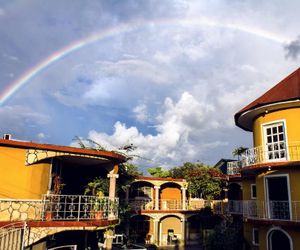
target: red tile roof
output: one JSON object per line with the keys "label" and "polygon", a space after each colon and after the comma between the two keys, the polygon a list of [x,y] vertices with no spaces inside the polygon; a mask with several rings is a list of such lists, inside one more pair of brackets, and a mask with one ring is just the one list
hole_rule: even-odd
{"label": "red tile roof", "polygon": [[73,147],[65,146],[61,146],[49,144],[43,144],[31,142],[23,141],[0,139],[0,146],[31,149],[39,149],[55,151],[62,152],[70,153],[87,155],[98,156],[110,159],[117,162],[124,162],[126,161],[126,157],[124,155],[120,154],[110,151],[104,151],[92,149],[77,148]]}
{"label": "red tile roof", "polygon": [[238,127],[239,125],[240,127],[239,121],[239,117],[244,113],[253,109],[267,105],[282,102],[300,99],[300,68],[299,68],[281,81],[276,85],[261,96],[255,100],[235,114],[235,121]]}

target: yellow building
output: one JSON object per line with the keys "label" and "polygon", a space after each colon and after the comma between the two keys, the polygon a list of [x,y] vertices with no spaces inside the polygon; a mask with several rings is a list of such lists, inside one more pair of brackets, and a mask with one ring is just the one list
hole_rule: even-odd
{"label": "yellow building", "polygon": [[280,249],[284,250],[295,249],[300,249],[300,129],[300,68],[280,82],[270,90],[238,112],[235,116],[236,125],[247,131],[253,132],[253,148],[249,149],[243,153],[241,161],[235,165],[241,167],[243,196],[243,201],[230,201],[229,208],[231,213],[239,213],[243,214],[244,227],[244,235],[251,249],[271,250]]}
{"label": "yellow building", "polygon": [[[118,175],[118,164],[127,161],[123,155],[112,152],[44,144],[12,140],[9,135],[5,135],[4,139],[0,139],[0,249],[46,249],[62,244],[66,244],[63,239],[72,238],[75,246],[75,238],[81,237],[79,232],[85,237],[89,237],[89,232],[98,229],[105,229],[119,223],[118,210],[118,200],[115,196],[116,182]],[[96,177],[109,178],[109,197],[103,197],[88,195],[84,195],[84,188],[90,180]]]}

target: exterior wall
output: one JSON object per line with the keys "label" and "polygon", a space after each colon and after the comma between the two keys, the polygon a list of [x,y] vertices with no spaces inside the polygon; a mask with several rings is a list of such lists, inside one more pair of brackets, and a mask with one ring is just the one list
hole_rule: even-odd
{"label": "exterior wall", "polygon": [[168,199],[177,200],[181,200],[181,190],[178,188],[170,187],[166,187],[161,190],[160,199]]}
{"label": "exterior wall", "polygon": [[0,147],[0,169],[1,173],[0,178],[0,198],[25,199],[41,199],[41,195],[46,193],[48,186],[49,174],[50,168],[50,164],[43,163],[30,166],[25,166],[25,154],[26,150],[22,149],[6,147]]}
{"label": "exterior wall", "polygon": [[254,147],[264,145],[264,140],[262,128],[262,124],[263,124],[279,120],[285,120],[286,122],[286,127],[288,144],[290,142],[300,141],[299,125],[300,123],[300,108],[290,108],[292,109],[287,109],[269,113],[264,115],[265,116],[260,116],[254,121],[253,126],[253,131]]}
{"label": "exterior wall", "polygon": [[243,200],[251,200],[251,184],[255,184],[255,179],[245,179],[247,180],[243,180],[242,184],[243,188]]}

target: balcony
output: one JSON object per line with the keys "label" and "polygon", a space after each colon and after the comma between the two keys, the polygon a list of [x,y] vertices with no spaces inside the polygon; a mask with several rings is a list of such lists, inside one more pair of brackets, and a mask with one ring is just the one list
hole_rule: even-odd
{"label": "balcony", "polygon": [[238,175],[240,174],[240,170],[242,166],[242,162],[240,161],[232,161],[227,163],[227,175],[231,176]]}
{"label": "balcony", "polygon": [[77,221],[100,220],[113,220],[118,219],[118,198],[113,199],[106,197],[101,198],[93,196],[71,195],[54,195],[44,195],[42,200],[24,200],[4,199],[0,199],[0,222],[19,221]]}
{"label": "balcony", "polygon": [[166,211],[170,210],[171,211],[176,210],[180,211],[185,210],[192,211],[199,210],[204,208],[209,207],[213,210],[214,213],[219,214],[223,213],[224,211],[224,206],[227,204],[220,200],[213,200],[211,201],[200,199],[195,198],[195,199],[186,200],[183,204],[182,200],[168,199],[163,199],[159,200],[159,205],[158,209],[155,209],[155,200],[148,199],[134,200],[129,200],[128,203],[132,211],[157,211]]}
{"label": "balcony", "polygon": [[270,202],[251,200],[245,201],[229,201],[228,206],[228,212],[232,214],[238,214],[243,215],[244,218],[260,220],[276,220],[285,221],[300,222],[300,201],[294,201],[290,202],[286,201],[268,201]]}
{"label": "balcony", "polygon": [[285,162],[300,161],[300,142],[291,142],[288,146],[284,143],[276,144],[272,145],[268,145],[268,148],[260,146],[246,150],[241,156],[242,160],[237,163],[234,162],[228,163],[233,165],[231,167],[232,171],[238,171],[238,165],[242,168],[245,167],[260,164],[265,164],[281,162]]}

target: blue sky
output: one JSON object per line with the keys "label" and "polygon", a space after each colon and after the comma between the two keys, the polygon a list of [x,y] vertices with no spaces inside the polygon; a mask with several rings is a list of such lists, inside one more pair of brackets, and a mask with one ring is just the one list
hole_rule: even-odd
{"label": "blue sky", "polygon": [[251,134],[243,131],[234,125],[233,115],[252,100],[260,95],[290,73],[299,67],[300,1],[234,1],[230,0],[208,1],[148,1],[54,0],[43,1],[33,0],[0,0],[0,94],[19,78],[55,53],[63,53],[63,49],[97,34],[98,39],[68,53],[38,72],[0,106],[0,133],[12,133],[13,138],[69,146],[75,136],[92,139],[111,149],[129,143],[135,144],[138,148],[136,153],[150,160],[139,160],[135,162],[144,170],[148,167],[161,166],[167,168],[188,161],[199,161],[213,165],[221,158],[231,158],[231,151],[238,146],[252,147]]}

